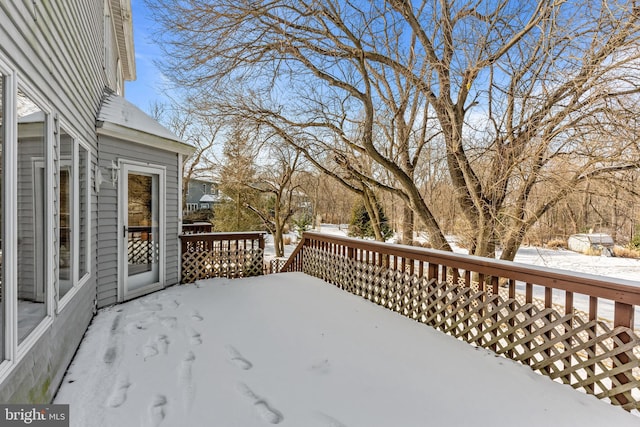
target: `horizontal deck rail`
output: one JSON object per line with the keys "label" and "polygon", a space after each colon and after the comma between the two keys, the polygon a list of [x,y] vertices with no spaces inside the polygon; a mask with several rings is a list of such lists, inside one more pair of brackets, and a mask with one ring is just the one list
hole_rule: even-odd
{"label": "horizontal deck rail", "polygon": [[182,233],[185,234],[212,233],[212,224],[207,222],[198,222],[196,223],[186,224],[182,224]]}
{"label": "horizontal deck rail", "polygon": [[630,410],[640,408],[640,339],[634,330],[634,314],[640,303],[640,283],[533,266],[442,251],[382,243],[307,232],[281,271],[302,271],[406,316],[473,344],[484,347],[529,366],[536,371]]}
{"label": "horizontal deck rail", "polygon": [[190,283],[200,280],[215,277],[224,277],[233,278],[254,276],[264,274],[264,259],[265,233],[259,232],[237,232],[235,233],[210,233],[184,234],[180,236],[181,244],[181,283]]}

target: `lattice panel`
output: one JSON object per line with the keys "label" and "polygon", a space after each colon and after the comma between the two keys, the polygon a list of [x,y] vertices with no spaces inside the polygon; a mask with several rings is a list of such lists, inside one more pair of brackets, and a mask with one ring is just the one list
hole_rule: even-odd
{"label": "lattice panel", "polygon": [[263,274],[263,249],[259,248],[247,249],[239,248],[228,250],[191,250],[187,251],[182,254],[182,283],[192,283],[199,280],[216,277],[225,277],[232,278],[256,276]]}
{"label": "lattice panel", "polygon": [[128,242],[128,264],[148,264],[157,262],[159,254],[159,243],[150,240],[134,239],[130,239]]}
{"label": "lattice panel", "polygon": [[269,263],[269,274],[274,273],[278,273],[286,263],[287,262],[287,258],[272,258]]}
{"label": "lattice panel", "polygon": [[627,410],[640,409],[640,359],[637,355],[640,348],[640,339],[632,329],[621,327],[613,328],[606,322],[599,320],[587,321],[583,315],[574,313],[563,315],[563,309],[540,307],[533,303],[526,303],[518,298],[510,299],[503,295],[492,295],[461,283],[441,282],[380,266],[372,265],[310,247],[304,247],[303,271],[307,274],[323,279],[345,290],[465,341],[491,350],[529,366],[534,370],[573,387],[623,406]]}

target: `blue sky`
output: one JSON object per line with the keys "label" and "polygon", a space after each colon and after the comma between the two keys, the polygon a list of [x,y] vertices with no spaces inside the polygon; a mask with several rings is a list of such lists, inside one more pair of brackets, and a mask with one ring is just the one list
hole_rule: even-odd
{"label": "blue sky", "polygon": [[167,102],[168,98],[163,94],[163,85],[166,80],[163,75],[154,64],[154,60],[161,57],[162,53],[159,47],[153,42],[154,24],[150,17],[143,0],[131,0],[133,20],[134,43],[136,64],[136,71],[137,77],[135,81],[125,83],[125,98],[146,112],[149,112],[151,105],[155,102]]}

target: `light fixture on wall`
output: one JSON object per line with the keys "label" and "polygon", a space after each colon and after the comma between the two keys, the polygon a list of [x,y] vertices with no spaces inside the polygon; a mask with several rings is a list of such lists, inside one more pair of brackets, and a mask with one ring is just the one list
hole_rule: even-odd
{"label": "light fixture on wall", "polygon": [[103,182],[104,182],[104,178],[102,174],[101,170],[98,164],[95,165],[94,174],[94,184],[95,192],[98,193]]}
{"label": "light fixture on wall", "polygon": [[117,182],[118,178],[118,175],[120,168],[118,164],[116,164],[116,162],[112,160],[111,165],[111,180],[113,185],[115,186]]}

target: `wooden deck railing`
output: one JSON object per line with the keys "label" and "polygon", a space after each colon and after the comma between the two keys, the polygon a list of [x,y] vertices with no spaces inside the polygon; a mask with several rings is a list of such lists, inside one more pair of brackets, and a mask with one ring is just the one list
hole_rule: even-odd
{"label": "wooden deck railing", "polygon": [[640,339],[635,331],[634,314],[640,303],[640,283],[569,272],[447,252],[304,232],[302,240],[281,271],[301,271],[329,282],[343,289],[463,340],[518,361],[547,376],[630,410],[640,408]]}
{"label": "wooden deck railing", "polygon": [[196,222],[198,223],[186,224],[182,224],[182,234],[189,234],[208,233],[212,233],[212,224],[207,222]]}
{"label": "wooden deck railing", "polygon": [[191,283],[198,280],[216,277],[225,277],[232,278],[254,276],[264,274],[264,258],[265,234],[261,232],[239,232],[237,233],[205,233],[181,235],[181,283]]}

